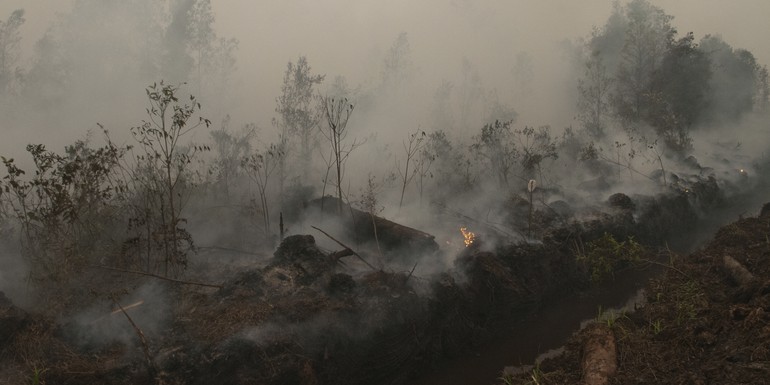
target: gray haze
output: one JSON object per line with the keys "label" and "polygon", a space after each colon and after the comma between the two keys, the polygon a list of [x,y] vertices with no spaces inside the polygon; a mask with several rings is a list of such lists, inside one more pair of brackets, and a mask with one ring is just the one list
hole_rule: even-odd
{"label": "gray haze", "polygon": [[[191,165],[190,185],[208,177],[199,196],[179,186],[179,216],[159,215],[163,224],[181,222],[202,249],[244,250],[253,264],[251,237],[260,236],[258,255],[270,255],[278,238],[277,214],[291,198],[296,202],[334,193],[320,157],[329,156],[329,147],[314,124],[309,124],[321,144],[303,159],[289,150],[287,174],[260,182],[245,170],[229,172],[255,151],[266,159],[280,129],[276,109],[288,63],[305,56],[313,74],[326,76],[313,93],[339,95],[344,82],[356,108],[349,122],[349,141],[366,141],[344,164],[340,193],[360,207],[366,204],[366,186],[377,198],[369,212],[433,234],[445,253],[435,260],[413,255],[402,268],[418,277],[451,269],[456,255],[463,249],[459,226],[474,226],[484,242],[484,231],[506,235],[507,241],[536,239],[505,227],[525,223],[520,213],[529,178],[536,178],[541,204],[560,203],[562,208],[590,206],[614,193],[655,194],[673,186],[688,192],[687,176],[708,169],[727,187],[748,190],[753,156],[765,155],[770,142],[767,115],[746,113],[742,120],[721,121],[692,133],[698,160],[687,163],[650,142],[635,141],[619,129],[603,138],[610,160],[578,168],[577,146],[565,146],[550,157],[544,144],[537,166],[509,180],[493,170],[502,152],[487,152],[477,143],[486,122],[510,121],[522,148],[522,127],[549,128],[548,140],[569,142],[566,128],[580,129],[577,81],[584,75],[585,43],[595,28],[603,28],[614,7],[611,0],[324,0],[211,0],[217,43],[238,41],[233,68],[223,44],[209,51],[211,72],[201,74],[202,50],[194,51],[189,27],[170,15],[190,15],[190,0],[0,0],[0,22],[19,9],[24,9],[17,78],[21,91],[5,86],[0,91],[0,156],[16,158],[29,177],[35,172],[24,146],[40,142],[56,153],[90,133],[97,146],[102,145],[98,126],[104,126],[118,145],[135,144],[128,131],[148,119],[146,87],[156,81],[191,82],[176,95],[182,100],[195,93],[202,105],[201,115],[211,120],[212,128],[198,127],[186,143],[212,145],[212,132],[230,122],[228,134],[250,133],[243,154],[232,149],[233,162],[209,169],[216,148]],[[760,66],[770,64],[770,0],[649,0],[670,16],[680,38],[692,30],[696,43],[709,34],[718,35],[733,48],[751,51]],[[73,314],[68,323],[72,337],[90,344],[135,341],[133,332],[107,301]],[[0,221],[0,289],[20,304],[33,306],[29,290],[34,262],[25,255],[7,223]],[[147,285],[120,299],[126,305],[153,298],[130,312],[148,333],[161,333],[171,315],[163,285]],[[428,154],[426,185],[399,181],[399,175],[418,175],[414,164],[402,172],[408,138],[445,129],[449,151]],[[106,214],[99,235],[121,247],[120,258],[134,258],[129,249],[136,229],[109,231],[110,217]],[[318,215],[288,223],[287,234],[314,234]],[[427,214],[432,198],[460,215],[450,220]],[[241,334],[258,342],[278,331],[272,322]],[[338,321],[322,316],[286,330],[298,333]],[[389,74],[386,59],[396,46],[407,52]],[[142,215],[116,209],[118,219],[153,218],[147,202]],[[148,224],[147,246],[156,234],[168,245],[168,234]],[[191,262],[220,264],[224,259],[204,253]],[[665,180],[666,171],[683,174],[682,183]],[[334,234],[343,234],[343,229],[327,222],[322,227]],[[337,244],[322,238],[318,245],[336,250]],[[624,151],[640,151],[621,161],[620,142]],[[651,175],[662,170],[662,183]],[[262,207],[256,205],[258,183]],[[131,197],[144,201],[151,193]],[[483,247],[495,247],[493,236]],[[178,189],[169,184],[168,197]],[[320,129],[333,125],[321,120]],[[476,218],[475,223],[453,223]],[[529,193],[530,222],[533,204]],[[425,154],[414,152],[412,161]]]}
{"label": "gray haze", "polygon": [[[249,123],[256,123],[257,147],[275,141],[276,98],[280,96],[286,65],[305,55],[313,73],[327,76],[318,89],[320,93],[332,92],[335,78],[343,76],[358,106],[350,121],[351,138],[367,139],[366,148],[351,154],[344,187],[354,199],[370,177],[384,185],[386,176],[395,174],[404,139],[417,130],[432,131],[438,117],[456,120],[449,130],[450,140],[467,145],[485,122],[497,119],[488,109],[499,105],[501,111],[517,111],[516,128],[550,125],[556,138],[565,127],[581,126],[576,118],[577,86],[583,63],[578,63],[575,54],[594,29],[603,27],[613,9],[613,1],[406,1],[324,1],[298,0],[280,1],[212,0],[217,38],[238,39],[235,68],[216,93],[192,85],[181,90],[181,95],[196,94],[203,105],[202,115],[214,121],[214,130],[228,113],[231,117],[233,132]],[[62,57],[74,62],[64,96],[55,103],[39,103],[35,98],[49,90],[26,87],[34,95],[3,101],[12,107],[0,121],[0,155],[16,157],[24,167],[24,145],[41,142],[56,152],[102,124],[119,143],[132,143],[127,130],[142,123],[147,105],[144,88],[157,79],[157,73],[166,72],[168,82],[177,83],[174,70],[163,67],[163,59],[142,61],[146,52],[161,56],[158,46],[175,47],[161,38],[157,25],[169,25],[169,9],[185,2],[177,0],[163,2],[60,0],[4,0],[0,5],[0,18],[5,19],[16,9],[24,8],[26,22],[21,29],[21,68],[32,68],[40,42],[49,29],[63,36]],[[769,28],[770,2],[759,0],[730,2],[729,10],[718,0],[681,0],[677,1],[650,1],[674,17],[672,24],[681,36],[692,30],[697,41],[707,34],[717,34],[733,47],[750,50],[762,66],[770,61]],[[386,55],[402,33],[407,35],[409,47],[407,79],[395,93],[385,90],[382,74]],[[468,110],[461,112],[456,99],[447,104],[445,111],[436,108],[436,94],[442,82],[453,85],[452,96],[471,95]],[[564,156],[554,167],[559,178],[578,184],[589,177],[573,174],[574,160]],[[399,187],[391,181],[384,194],[385,216],[395,217],[388,207],[397,207]],[[320,192],[321,162],[317,159],[307,182]],[[211,143],[205,127],[190,138],[197,143]],[[755,154],[764,151],[765,140],[751,141],[745,137],[736,139],[757,146]],[[640,158],[640,171],[656,168],[654,163]],[[147,62],[161,70],[131,68]],[[408,194],[413,204],[417,195],[413,183]],[[629,192],[640,192],[636,185],[627,187]],[[497,193],[499,185],[484,190]],[[762,130],[761,124],[743,123]],[[697,146],[702,152],[708,149],[706,144]],[[731,165],[727,169],[747,167]]]}
{"label": "gray haze", "polygon": [[[613,9],[613,1],[532,1],[412,0],[374,1],[344,0],[326,1],[304,0],[211,0],[217,38],[238,39],[235,69],[210,88],[192,84],[179,92],[180,99],[191,93],[200,97],[203,115],[213,122],[211,130],[218,129],[225,115],[230,115],[234,134],[248,123],[256,134],[252,144],[260,151],[276,139],[276,106],[287,65],[305,55],[313,73],[326,76],[316,91],[322,94],[338,92],[333,85],[343,77],[357,106],[349,125],[351,139],[366,140],[366,147],[351,153],[343,183],[351,202],[359,198],[369,179],[379,186],[382,199],[374,210],[387,218],[431,232],[452,258],[460,247],[460,235],[455,224],[436,223],[436,218],[421,214],[428,206],[412,182],[405,203],[396,176],[404,156],[402,146],[411,133],[444,129],[460,157],[484,123],[515,117],[515,128],[551,126],[553,138],[559,138],[564,128],[581,126],[577,117],[578,83],[583,67],[576,54],[594,29],[604,26]],[[29,170],[24,149],[27,143],[43,143],[56,153],[102,124],[119,144],[132,143],[128,130],[147,119],[145,89],[162,72],[170,84],[182,81],[160,56],[175,48],[173,39],[164,40],[159,25],[169,26],[168,13],[185,1],[1,0],[0,20],[5,20],[14,10],[24,8],[26,21],[21,28],[20,68],[35,67],[42,40],[50,29],[64,42],[50,57],[71,61],[66,85],[48,103],[49,90],[27,87],[26,94],[0,100],[0,155],[17,158],[22,167]],[[723,0],[650,0],[672,17],[679,37],[693,30],[696,42],[708,34],[717,34],[734,48],[750,50],[761,66],[770,63],[769,24],[770,4],[767,0],[732,1],[727,9]],[[752,115],[740,122],[730,122],[730,135],[723,130],[700,131],[694,140],[699,158],[725,180],[743,177],[751,162],[723,152],[740,147],[749,155],[764,154],[769,142],[766,119]],[[527,179],[503,183],[476,180],[472,198],[448,202],[466,214],[494,224],[506,222],[504,200],[526,191]],[[206,215],[191,219],[188,227],[202,246],[227,246],[223,240],[258,233],[222,210],[222,225]],[[19,301],[26,294],[24,280],[30,267],[16,246],[0,245],[0,288]],[[543,161],[552,175],[538,175],[538,188],[579,187],[596,175],[576,171],[576,155]],[[399,83],[389,89],[383,75],[385,59],[399,36],[407,36],[409,52]],[[634,176],[630,163],[611,190],[630,194],[660,191],[661,184]],[[679,162],[647,152],[638,155],[633,166],[642,176],[661,168],[678,172]],[[320,196],[323,167],[318,158],[329,144],[323,142],[311,168],[300,166],[292,176],[302,176],[304,184],[314,188],[310,198]],[[554,195],[552,200],[565,199],[577,205],[607,198],[609,192],[589,187],[570,196]],[[91,332],[95,339],[131,338],[130,329],[116,329],[109,319]],[[73,326],[90,326],[107,307],[104,303],[77,316]],[[279,197],[274,176],[266,200],[275,220]],[[452,260],[420,265],[417,275],[450,268]],[[440,106],[437,102],[442,83],[452,89],[452,100]],[[211,143],[208,129],[201,127],[191,139],[196,143]],[[313,233],[311,223],[292,223],[289,233]],[[167,314],[144,314],[146,322],[161,326]],[[453,163],[444,165],[455,181],[462,170]],[[269,326],[246,334],[256,339],[272,331]],[[252,188],[238,199],[256,199],[256,189]],[[438,183],[433,192],[447,194],[450,187]],[[488,164],[482,162],[468,173],[480,174]],[[263,228],[267,239],[274,232],[275,222]],[[47,74],[57,74],[58,63],[50,63]],[[147,51],[158,56],[155,60],[142,60]],[[216,206],[205,200],[196,207]],[[81,4],[100,4],[93,10]],[[241,186],[249,183],[241,172]],[[150,296],[142,288],[136,296]],[[157,305],[165,307],[164,296]],[[470,100],[463,106],[457,99]]]}
{"label": "gray haze", "polygon": [[[581,126],[576,118],[577,86],[584,64],[576,62],[575,53],[594,29],[603,27],[613,9],[613,1],[406,1],[324,1],[298,0],[280,1],[212,0],[217,38],[237,39],[236,64],[227,81],[216,94],[192,85],[181,90],[181,95],[196,94],[203,105],[202,115],[211,119],[215,130],[226,114],[230,114],[234,132],[248,123],[256,123],[256,147],[275,141],[276,98],[280,96],[286,65],[305,55],[313,73],[327,76],[316,91],[330,92],[336,77],[343,76],[359,106],[350,121],[351,138],[367,139],[366,148],[352,153],[346,174],[347,190],[355,199],[370,175],[383,185],[402,155],[402,142],[416,130],[432,131],[446,118],[449,138],[465,147],[486,121],[497,119],[488,110],[494,106],[517,112],[516,127],[550,125],[556,138],[565,127]],[[5,20],[15,9],[24,8],[26,21],[21,28],[20,67],[30,69],[36,62],[40,41],[50,29],[64,41],[65,59],[74,61],[65,95],[54,103],[45,104],[35,100],[50,90],[27,87],[33,95],[3,101],[6,115],[0,121],[0,155],[17,158],[23,167],[29,163],[24,147],[29,143],[41,143],[58,152],[102,123],[117,142],[133,144],[127,130],[142,123],[147,102],[143,88],[155,81],[158,71],[133,68],[140,63],[160,66],[168,82],[177,83],[173,71],[162,67],[163,60],[143,60],[147,52],[162,55],[158,49],[163,32],[152,28],[169,24],[169,9],[185,2],[177,0],[163,2],[60,0],[5,0],[0,3],[0,20]],[[762,0],[731,1],[729,8],[717,0],[680,0],[650,2],[674,17],[672,24],[682,36],[692,30],[697,41],[707,34],[718,34],[733,47],[750,50],[762,66],[770,62],[769,27],[770,2]],[[398,92],[382,97],[384,59],[401,33],[407,34],[409,47],[407,81]],[[453,99],[441,110],[436,107],[436,93],[442,83],[451,84]],[[398,187],[392,182],[383,193],[386,210],[397,202]],[[307,183],[318,189],[322,166],[317,158],[314,174]],[[764,152],[766,140],[733,139],[758,146],[751,153]],[[196,130],[193,142],[211,143],[206,129]],[[470,95],[470,108],[463,113],[457,100],[464,93]],[[572,170],[574,159],[564,158],[554,168]],[[556,171],[565,180],[585,177]],[[636,167],[656,169],[649,161]],[[744,123],[762,131],[763,124]],[[414,204],[414,184],[408,194]],[[709,148],[698,144],[701,155]],[[629,191],[638,192],[639,186],[630,186]]]}
{"label": "gray haze", "polygon": [[[429,111],[433,92],[444,78],[458,84],[462,59],[467,58],[476,69],[486,90],[495,89],[501,101],[513,106],[519,114],[518,123],[533,125],[549,124],[559,128],[573,124],[575,78],[565,68],[567,62],[558,48],[563,41],[587,36],[593,26],[602,26],[612,10],[612,1],[435,1],[317,1],[301,0],[279,1],[214,0],[212,5],[217,18],[215,26],[219,36],[238,38],[237,69],[229,94],[227,111],[203,111],[215,119],[225,113],[232,114],[234,122],[256,122],[258,126],[269,129],[286,64],[305,54],[314,72],[327,75],[326,86],[338,75],[344,76],[350,86],[373,87],[379,82],[383,55],[401,31],[408,34],[416,76],[415,89],[407,103],[414,105],[414,111]],[[770,62],[770,46],[766,41],[770,28],[766,18],[770,11],[770,3],[762,0],[742,0],[728,3],[717,0],[651,1],[675,17],[673,24],[683,33],[694,31],[697,37],[717,33],[733,46],[750,50],[762,64]],[[0,154],[18,154],[26,143],[40,141],[59,148],[99,122],[117,132],[136,124],[142,117],[143,84],[126,85],[121,94],[115,94],[114,111],[103,104],[96,108],[86,99],[73,106],[72,116],[61,116],[55,120],[20,119],[11,125],[3,118],[3,139],[0,145]],[[74,0],[5,0],[0,3],[0,17],[5,18],[15,9],[24,8],[26,21],[22,29],[22,60],[31,60],[34,45],[60,13],[68,13]],[[513,68],[519,53],[529,54],[534,68],[531,89],[524,98],[516,95]],[[400,121],[411,129],[426,125],[425,116],[412,116]]]}

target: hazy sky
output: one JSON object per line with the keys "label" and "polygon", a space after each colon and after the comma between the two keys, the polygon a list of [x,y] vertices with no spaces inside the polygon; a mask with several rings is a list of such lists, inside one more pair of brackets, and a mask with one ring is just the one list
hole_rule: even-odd
{"label": "hazy sky", "polygon": [[[239,67],[242,72],[263,74],[255,87],[263,86],[277,91],[254,95],[258,104],[273,105],[286,62],[305,54],[314,69],[331,77],[340,74],[345,75],[352,84],[364,83],[379,74],[370,70],[379,64],[385,51],[401,31],[408,32],[414,60],[427,84],[437,84],[443,78],[456,78],[459,72],[460,58],[465,55],[479,68],[486,87],[505,82],[510,75],[513,59],[518,52],[525,51],[534,57],[536,66],[546,66],[549,61],[560,59],[553,54],[556,44],[564,40],[588,35],[593,25],[602,26],[611,12],[612,1],[605,0],[557,1],[504,0],[482,1],[460,0],[393,0],[389,1],[349,0],[333,1],[289,0],[283,1],[213,0],[220,34],[240,39]],[[720,33],[733,47],[750,49],[764,64],[770,63],[770,24],[766,18],[770,13],[770,0],[741,0],[728,2],[717,0],[652,1],[674,17],[674,24],[682,32],[695,31],[697,39],[708,33]],[[536,119],[545,119],[544,114],[535,114]],[[531,122],[537,124],[557,122]]]}
{"label": "hazy sky", "polygon": [[[532,43],[573,37],[588,34],[592,25],[602,25],[611,10],[612,0],[555,1],[503,0],[429,0],[421,1],[399,0],[386,1],[356,0],[317,1],[313,0],[212,0],[218,20],[217,26],[222,36],[234,36],[242,42],[240,56],[244,67],[268,61],[267,56],[282,63],[299,52],[310,55],[314,46],[326,46],[335,41],[344,52],[366,47],[344,47],[350,43],[363,41],[377,45],[388,45],[400,31],[410,32],[416,46],[421,42],[440,47],[455,42],[457,33],[467,33],[470,25],[482,42],[464,34],[459,39],[487,46],[506,45],[505,41]],[[652,0],[675,18],[674,24],[683,32],[694,31],[698,37],[708,33],[720,33],[734,46],[750,49],[764,64],[770,60],[770,45],[765,38],[770,35],[770,23],[766,20],[770,12],[770,2],[763,0],[736,0],[727,2],[722,0]],[[0,17],[6,18],[14,9],[26,9],[25,44],[29,46],[40,37],[57,12],[67,11],[74,0],[3,0],[0,4]]]}
{"label": "hazy sky", "polygon": [[[612,10],[612,0],[557,1],[491,0],[476,1],[468,0],[334,0],[211,0],[217,19],[216,27],[219,35],[239,39],[237,85],[232,91],[241,103],[231,111],[235,121],[255,121],[261,126],[269,126],[286,63],[304,54],[316,73],[326,74],[329,80],[338,75],[344,75],[352,86],[376,83],[384,54],[401,31],[407,32],[421,87],[428,99],[442,79],[455,79],[459,76],[461,59],[466,56],[477,68],[487,89],[497,88],[504,99],[511,92],[513,62],[518,52],[528,52],[533,58],[540,95],[533,95],[530,102],[538,106],[563,94],[565,103],[569,101],[568,89],[574,89],[574,75],[560,72],[565,64],[556,49],[559,42],[589,35],[593,26],[602,26]],[[719,33],[732,47],[749,49],[763,65],[770,63],[770,21],[770,0],[651,0],[675,18],[673,24],[682,33],[694,31],[697,39],[709,33]],[[6,18],[16,8],[25,8],[27,21],[23,28],[25,57],[29,58],[33,46],[59,12],[67,12],[74,0],[1,0],[0,17]],[[567,107],[538,111],[514,104],[527,124],[551,124],[558,127],[569,123],[554,116],[571,114]],[[144,85],[136,85],[140,93]]]}

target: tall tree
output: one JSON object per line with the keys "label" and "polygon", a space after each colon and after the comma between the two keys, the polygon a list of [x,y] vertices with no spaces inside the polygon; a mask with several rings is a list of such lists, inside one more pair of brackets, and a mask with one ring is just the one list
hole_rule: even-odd
{"label": "tall tree", "polygon": [[348,84],[346,78],[341,75],[336,75],[330,85],[328,87],[327,95],[336,98],[351,98],[357,90],[352,90]]}
{"label": "tall tree", "polygon": [[483,100],[485,105],[485,109],[483,117],[484,121],[489,122],[497,120],[502,121],[510,121],[515,122],[518,117],[518,114],[515,109],[511,106],[502,102],[498,94],[498,90],[496,88],[488,91]]}
{"label": "tall tree", "polygon": [[755,96],[755,109],[762,111],[767,111],[770,106],[770,76],[766,65],[757,68],[756,76],[757,80],[757,84]]}
{"label": "tall tree", "polygon": [[689,131],[701,117],[709,101],[709,85],[711,74],[709,58],[694,43],[693,33],[689,33],[684,37],[674,42],[665,55],[651,82],[651,90],[649,98],[649,110],[646,119],[671,148],[680,151],[688,149],[691,145]]}
{"label": "tall tree", "polygon": [[621,118],[626,122],[637,123],[644,117],[648,110],[649,102],[648,97],[653,76],[659,66],[668,48],[672,43],[676,31],[670,24],[673,17],[667,14],[661,9],[652,5],[648,0],[632,0],[626,7],[626,16],[628,23],[623,47],[621,51],[619,67],[617,72],[614,102]]}
{"label": "tall tree", "polygon": [[230,130],[230,117],[228,114],[222,121],[220,129],[212,130],[210,134],[213,144],[212,148],[215,155],[213,162],[210,169],[210,174],[215,178],[212,184],[215,189],[215,193],[221,193],[221,197],[225,203],[230,203],[230,187],[235,181],[239,179],[241,170],[240,167],[242,159],[246,158],[252,151],[251,141],[256,135],[257,129],[256,124],[252,123],[244,126],[240,133],[235,133]]}
{"label": "tall tree", "polygon": [[603,61],[603,57],[597,50],[591,54],[591,58],[585,63],[584,76],[578,82],[578,107],[579,113],[578,118],[582,124],[584,129],[593,137],[598,139],[604,137],[606,133],[606,122],[610,112],[610,93],[613,80],[608,73],[607,69]]}
{"label": "tall tree", "polygon": [[338,203],[338,212],[341,213],[343,197],[342,190],[342,182],[344,174],[344,166],[351,152],[363,143],[355,141],[349,144],[346,140],[348,134],[347,125],[354,108],[354,105],[346,98],[336,99],[332,97],[325,96],[320,98],[321,107],[326,126],[320,130],[324,136],[330,143],[332,155],[332,160],[336,173],[336,184]]}
{"label": "tall tree", "polygon": [[305,56],[300,56],[296,64],[289,62],[284,76],[281,95],[276,100],[276,111],[279,115],[279,127],[289,135],[299,137],[301,146],[301,156],[303,175],[308,178],[310,169],[312,150],[311,146],[314,130],[319,120],[318,108],[314,102],[315,87],[324,81],[325,75],[313,74]]}
{"label": "tall tree", "polygon": [[436,130],[452,131],[454,127],[454,120],[452,112],[452,91],[454,86],[449,80],[443,80],[442,82],[434,92],[432,112],[431,111],[433,128]]}
{"label": "tall tree", "polygon": [[0,93],[7,93],[19,76],[19,70],[17,66],[19,60],[21,36],[19,30],[25,21],[24,15],[25,11],[21,9],[13,11],[5,22],[0,21]]}
{"label": "tall tree", "polygon": [[505,188],[509,187],[509,178],[521,154],[515,143],[514,134],[511,127],[512,121],[504,122],[497,121],[492,124],[487,124],[483,126],[479,135],[474,137],[474,142],[470,147],[472,151],[476,154],[485,165],[491,176],[496,179],[501,188]]}
{"label": "tall tree", "polygon": [[411,50],[407,33],[402,31],[395,40],[386,54],[383,62],[382,79],[382,85],[386,92],[391,92],[399,89],[411,78],[413,67],[411,56]]}
{"label": "tall tree", "polygon": [[186,14],[187,22],[187,42],[188,48],[192,53],[195,63],[195,78],[198,84],[198,94],[202,93],[200,89],[202,85],[204,56],[210,53],[216,38],[216,34],[213,28],[215,18],[211,7],[210,0],[196,0],[191,2]]}
{"label": "tall tree", "polygon": [[229,75],[233,72],[235,65],[234,53],[239,43],[236,39],[219,37],[213,27],[216,19],[212,9],[210,0],[176,0],[171,3],[170,23],[165,28],[163,48],[164,52],[163,72],[164,76],[181,81],[190,81],[196,88],[199,95],[202,99],[211,103],[225,98],[228,87]]}
{"label": "tall tree", "polygon": [[171,2],[170,9],[169,21],[163,32],[162,43],[163,48],[162,59],[160,66],[160,74],[162,78],[175,82],[183,82],[188,80],[192,71],[195,66],[194,59],[190,54],[188,50],[191,25],[190,15],[197,0],[175,0]]}
{"label": "tall tree", "polygon": [[713,75],[710,82],[712,107],[709,111],[709,119],[716,121],[726,119],[733,120],[756,108],[760,109],[763,102],[763,88],[767,87],[766,78],[763,84],[762,75],[763,67],[760,66],[751,52],[741,49],[734,49],[719,36],[707,35],[699,43],[700,48],[710,60]]}
{"label": "tall tree", "polygon": [[625,9],[617,0],[613,4],[613,11],[603,27],[594,29],[588,42],[588,51],[593,55],[598,56],[607,68],[613,73],[618,68],[621,58],[621,52],[624,48],[626,35],[628,28],[629,21],[626,15]]}
{"label": "tall tree", "polygon": [[[36,44],[32,64],[27,74],[23,89],[23,94],[47,107],[68,101],[88,99],[96,103],[113,103],[118,93],[132,88],[128,85],[150,82],[158,77],[162,62],[163,11],[162,3],[139,0],[108,1],[100,0],[74,0],[71,12],[60,15]],[[58,111],[47,109],[43,112],[58,114]],[[99,87],[90,87],[96,83]]]}

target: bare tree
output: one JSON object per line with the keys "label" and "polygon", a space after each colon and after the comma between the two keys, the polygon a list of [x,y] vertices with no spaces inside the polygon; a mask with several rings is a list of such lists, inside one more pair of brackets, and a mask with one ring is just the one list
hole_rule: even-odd
{"label": "bare tree", "polygon": [[263,217],[263,222],[265,235],[269,236],[270,221],[269,210],[269,203],[267,193],[270,178],[278,165],[283,155],[279,146],[272,144],[262,153],[257,152],[242,160],[242,167],[246,170],[247,174],[256,184],[258,189]]}
{"label": "bare tree", "polygon": [[364,188],[358,202],[356,202],[363,211],[369,214],[372,224],[373,232],[380,259],[383,257],[378,236],[376,221],[376,216],[384,209],[379,204],[377,196],[382,187],[382,183],[377,183],[376,178],[370,174],[368,177],[367,185],[365,189]]}
{"label": "bare tree", "polygon": [[326,121],[326,127],[321,129],[321,132],[331,145],[331,157],[336,173],[336,183],[338,203],[339,204],[338,211],[341,212],[343,195],[342,190],[342,182],[344,170],[344,165],[351,152],[363,143],[355,140],[351,144],[346,144],[345,141],[348,133],[347,128],[347,124],[355,106],[346,98],[336,98],[325,96],[320,98],[320,103],[324,117]]}
{"label": "bare tree", "polygon": [[404,152],[405,150],[405,159],[403,167],[398,159],[396,161],[396,168],[401,181],[401,193],[400,197],[399,208],[403,207],[403,202],[406,188],[418,173],[421,168],[419,164],[418,164],[423,158],[418,157],[426,145],[426,135],[424,131],[417,131],[410,134],[408,141],[403,142]]}

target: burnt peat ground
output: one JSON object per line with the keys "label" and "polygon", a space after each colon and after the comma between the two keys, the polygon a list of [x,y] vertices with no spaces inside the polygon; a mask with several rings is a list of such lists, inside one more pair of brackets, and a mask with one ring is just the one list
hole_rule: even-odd
{"label": "burnt peat ground", "polygon": [[[609,384],[770,384],[770,237],[770,206],[766,205],[759,216],[742,219],[721,228],[708,245],[687,256],[671,256],[670,264],[663,276],[650,282],[647,291],[647,304],[634,312],[601,322],[610,328],[616,342],[616,373],[609,377]],[[516,376],[508,376],[500,383],[513,384],[582,384],[586,379],[581,365],[586,353],[586,342],[593,328],[588,328],[571,337],[563,355],[543,361],[531,370]]]}
{"label": "burnt peat ground", "polygon": [[[496,231],[481,232],[478,241],[456,254],[447,270],[424,275],[408,270],[373,266],[341,243],[337,252],[320,249],[312,235],[286,236],[272,257],[237,267],[212,261],[203,269],[188,272],[183,283],[100,268],[84,267],[71,282],[50,282],[40,292],[40,308],[23,311],[4,298],[0,302],[0,383],[34,382],[64,384],[114,383],[197,384],[407,384],[451,359],[468,355],[558,297],[590,287],[597,261],[580,261],[578,254],[604,248],[625,250],[634,238],[649,246],[644,259],[655,259],[656,249],[682,228],[696,228],[701,214],[724,201],[714,181],[705,178],[697,196],[680,191],[653,197],[629,197],[617,193],[602,205],[574,211],[567,217],[546,206],[536,209],[532,229],[541,242],[512,242]],[[647,310],[616,320],[617,330],[656,332],[652,341],[666,347],[688,327],[696,329],[702,344],[719,346],[725,331],[703,310],[719,300],[729,304],[726,317],[739,325],[764,316],[751,301],[766,291],[763,285],[738,291],[721,277],[726,289],[713,298],[701,293],[710,285],[699,276],[718,273],[722,254],[676,260],[667,277],[649,291],[654,298]],[[351,234],[338,236],[350,246],[361,235],[362,223],[377,223],[391,261],[409,259],[408,250],[416,248],[425,254],[417,264],[430,264],[438,257],[431,235],[372,217],[352,215]],[[737,230],[718,236],[737,260],[756,272],[762,261],[737,252],[742,246],[756,253],[770,251],[766,236]],[[743,363],[747,373],[763,370],[754,361],[763,351],[744,352],[737,347],[719,357]],[[634,260],[611,259],[599,261],[614,269],[630,268]],[[675,317],[656,307],[668,301],[677,304]],[[569,384],[579,371],[558,371]],[[635,341],[631,336],[619,341],[621,353],[631,351],[622,344]],[[655,356],[664,372],[672,360]],[[767,230],[767,218],[758,220],[757,229]],[[642,366],[656,362],[628,358]],[[651,384],[661,374],[650,372]],[[191,281],[208,282],[209,286],[193,285]],[[516,205],[509,209],[515,217]],[[632,384],[645,379],[629,379]]]}

